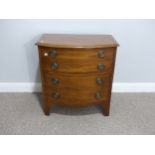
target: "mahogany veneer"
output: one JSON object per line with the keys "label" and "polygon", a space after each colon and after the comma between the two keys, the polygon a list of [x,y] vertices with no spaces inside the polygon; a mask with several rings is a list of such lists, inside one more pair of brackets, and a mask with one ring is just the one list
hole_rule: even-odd
{"label": "mahogany veneer", "polygon": [[44,104],[44,111],[46,115],[49,115],[51,106],[55,104],[74,107],[82,107],[97,104],[103,104],[103,113],[105,116],[109,116],[110,104],[111,92],[113,77],[115,62],[116,52],[118,44],[111,35],[74,35],[48,34],[44,34],[41,38],[37,43],[39,53],[40,67],[42,83]]}

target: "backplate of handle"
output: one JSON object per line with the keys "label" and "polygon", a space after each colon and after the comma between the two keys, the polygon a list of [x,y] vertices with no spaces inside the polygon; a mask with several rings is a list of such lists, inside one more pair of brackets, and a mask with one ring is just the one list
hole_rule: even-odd
{"label": "backplate of handle", "polygon": [[53,64],[52,62],[51,68],[52,66],[52,70],[54,70],[58,69],[59,65],[55,62]]}
{"label": "backplate of handle", "polygon": [[52,97],[56,99],[59,98],[60,98],[60,93],[58,92],[53,92],[52,95]]}
{"label": "backplate of handle", "polygon": [[54,57],[57,55],[57,51],[54,49],[49,52],[49,56]]}
{"label": "backplate of handle", "polygon": [[105,68],[104,64],[101,64],[101,63],[97,65],[97,69],[100,71],[104,71],[104,66]]}
{"label": "backplate of handle", "polygon": [[101,93],[102,92],[96,92],[95,97],[96,95],[96,99],[102,99],[103,97]]}
{"label": "backplate of handle", "polygon": [[100,85],[103,84],[103,79],[99,77],[96,78],[96,83]]}
{"label": "backplate of handle", "polygon": [[60,81],[56,78],[52,78],[52,83],[55,84],[59,84]]}
{"label": "backplate of handle", "polygon": [[101,51],[100,49],[97,53],[97,55],[99,58],[103,58],[105,56],[104,51],[102,48]]}

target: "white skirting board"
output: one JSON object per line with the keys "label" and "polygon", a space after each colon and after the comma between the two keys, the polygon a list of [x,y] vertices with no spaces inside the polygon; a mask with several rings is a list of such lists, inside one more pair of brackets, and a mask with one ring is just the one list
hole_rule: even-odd
{"label": "white skirting board", "polygon": [[[123,92],[121,93],[126,92],[155,92],[155,83],[113,83],[113,87],[112,92]],[[41,83],[0,83],[0,91],[1,93],[6,92],[41,92]]]}
{"label": "white skirting board", "polygon": [[0,83],[0,90],[1,94],[3,92],[41,92],[41,83]]}

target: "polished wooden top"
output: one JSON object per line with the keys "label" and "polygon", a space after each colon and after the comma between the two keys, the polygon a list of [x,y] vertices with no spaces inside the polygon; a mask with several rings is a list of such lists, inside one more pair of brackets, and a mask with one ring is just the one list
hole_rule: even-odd
{"label": "polished wooden top", "polygon": [[115,47],[119,46],[119,45],[111,35],[83,35],[65,34],[44,34],[36,44],[36,45],[41,46],[49,47],[62,48],[98,48],[111,47]]}

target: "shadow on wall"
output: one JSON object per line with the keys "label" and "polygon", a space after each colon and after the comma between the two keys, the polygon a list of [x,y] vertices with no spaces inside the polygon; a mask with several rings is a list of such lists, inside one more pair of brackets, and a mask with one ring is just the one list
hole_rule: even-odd
{"label": "shadow on wall", "polygon": [[36,84],[40,83],[40,78],[39,63],[38,49],[36,45],[35,44],[39,39],[41,35],[38,35],[36,36],[27,43],[25,45],[26,56],[28,69],[29,82],[35,83],[33,90],[36,91],[38,91],[40,89],[38,85]]}

